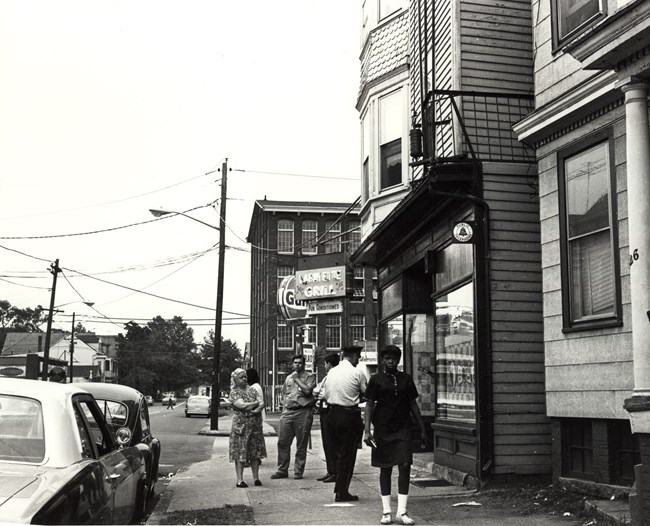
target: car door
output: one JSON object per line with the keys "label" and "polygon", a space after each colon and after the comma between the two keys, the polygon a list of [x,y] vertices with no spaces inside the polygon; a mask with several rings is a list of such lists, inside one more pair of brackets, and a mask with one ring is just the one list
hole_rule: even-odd
{"label": "car door", "polygon": [[83,422],[87,430],[91,443],[81,446],[87,449],[104,465],[106,477],[113,487],[113,512],[112,523],[117,524],[126,524],[130,523],[136,509],[138,496],[138,480],[133,476],[132,459],[125,455],[125,451],[121,450],[113,440],[110,432],[96,403],[92,397],[80,396],[75,401],[74,405],[76,414]]}

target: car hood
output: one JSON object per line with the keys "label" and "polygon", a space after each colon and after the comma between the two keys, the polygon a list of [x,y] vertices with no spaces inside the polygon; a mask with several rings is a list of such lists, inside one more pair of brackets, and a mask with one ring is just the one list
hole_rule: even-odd
{"label": "car hood", "polygon": [[30,522],[31,517],[53,496],[62,485],[81,469],[80,463],[64,468],[50,468],[42,466],[5,463],[0,463],[0,522]]}

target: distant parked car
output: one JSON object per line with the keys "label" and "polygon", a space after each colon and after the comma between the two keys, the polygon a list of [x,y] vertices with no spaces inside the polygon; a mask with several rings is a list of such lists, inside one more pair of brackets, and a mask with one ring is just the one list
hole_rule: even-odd
{"label": "distant parked car", "polygon": [[207,396],[199,395],[193,395],[188,398],[185,408],[185,413],[186,417],[190,417],[194,415],[204,416],[209,417],[211,413],[211,398]]}
{"label": "distant parked car", "polygon": [[223,397],[220,397],[220,401],[219,408],[221,409],[228,410],[232,409],[232,403],[227,399]]}
{"label": "distant parked car", "polygon": [[131,436],[125,444],[139,448],[146,460],[147,474],[146,481],[147,497],[153,497],[156,483],[158,478],[161,444],[159,439],[154,436],[151,428],[146,397],[137,390],[127,386],[107,383],[85,383],[80,386],[93,395],[104,415],[110,418],[113,422],[111,426],[116,435],[122,432],[121,428],[126,427],[130,430]]}
{"label": "distant parked car", "polygon": [[[0,379],[0,514],[0,523],[63,524],[121,524],[138,523],[143,516],[146,503],[146,462],[141,450],[125,442],[118,444],[109,425],[115,425],[108,414],[106,421],[94,397],[76,384],[67,384],[21,379]],[[122,428],[117,432],[120,437],[130,437],[129,429]]]}
{"label": "distant parked car", "polygon": [[148,406],[154,405],[154,401],[152,396],[150,395],[145,395],[145,399],[147,403]]}
{"label": "distant parked car", "polygon": [[168,405],[171,397],[172,403],[174,405],[176,405],[177,401],[177,400],[174,394],[170,393],[165,393],[167,394],[163,395],[162,402],[163,405]]}

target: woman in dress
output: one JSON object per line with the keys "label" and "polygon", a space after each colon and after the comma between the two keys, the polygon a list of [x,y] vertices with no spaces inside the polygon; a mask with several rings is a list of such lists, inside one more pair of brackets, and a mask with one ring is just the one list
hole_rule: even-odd
{"label": "woman in dress", "polygon": [[229,447],[229,460],[235,463],[235,467],[237,480],[236,487],[241,488],[249,487],[243,480],[243,471],[246,464],[250,465],[256,487],[263,485],[259,479],[259,468],[261,459],[266,457],[266,450],[260,414],[264,406],[263,401],[258,399],[257,391],[248,386],[247,374],[244,369],[238,368],[231,373],[231,387],[230,398],[233,408],[233,416],[231,428]]}
{"label": "woman in dress", "polygon": [[[397,346],[389,345],[379,353],[383,371],[372,375],[368,383],[366,394],[367,399],[365,417],[364,442],[372,447],[371,462],[373,466],[380,468],[380,489],[383,508],[380,524],[392,524],[391,493],[391,482],[393,466],[398,466],[398,503],[396,517],[402,524],[409,525],[414,524],[414,520],[410,518],[406,510],[408,498],[410,470],[413,461],[412,442],[412,429],[411,414],[420,426],[422,447],[426,447],[426,431],[419,407],[417,403],[418,393],[411,376],[397,369],[401,356],[401,351]],[[372,423],[374,430],[369,429]]]}

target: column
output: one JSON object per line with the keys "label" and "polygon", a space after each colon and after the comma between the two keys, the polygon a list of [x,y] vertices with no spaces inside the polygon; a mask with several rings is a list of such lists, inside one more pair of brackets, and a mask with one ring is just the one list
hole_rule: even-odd
{"label": "column", "polygon": [[650,320],[647,315],[650,308],[650,137],[648,115],[648,84],[644,82],[632,82],[621,87],[625,95],[626,119],[628,224],[629,232],[630,265],[630,280],[631,290],[635,395],[650,396]]}

